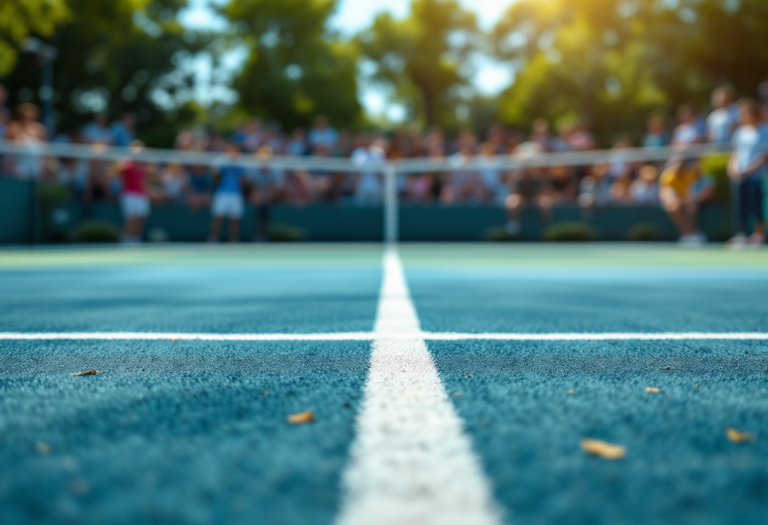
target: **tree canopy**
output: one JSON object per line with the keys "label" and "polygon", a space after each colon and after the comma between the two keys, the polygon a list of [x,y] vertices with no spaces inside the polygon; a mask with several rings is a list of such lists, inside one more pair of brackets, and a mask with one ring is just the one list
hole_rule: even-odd
{"label": "tree canopy", "polygon": [[30,35],[35,34],[46,37],[51,35],[57,27],[71,19],[71,13],[64,0],[3,0],[0,4],[0,76],[12,71],[17,62],[18,54],[17,47],[25,41]]}
{"label": "tree canopy", "polygon": [[473,71],[471,57],[482,48],[482,41],[475,14],[461,7],[457,0],[412,0],[410,13],[405,19],[397,19],[387,13],[378,15],[369,29],[363,31],[357,39],[361,52],[376,65],[373,79],[391,88],[396,100],[405,105],[413,119],[427,125],[437,124],[450,125],[456,121],[456,104],[470,98],[466,90],[470,88]]}
{"label": "tree canopy", "polygon": [[234,80],[233,87],[239,95],[239,106],[251,114],[275,120],[289,127],[309,124],[316,114],[325,114],[334,125],[351,125],[361,118],[361,107],[357,98],[357,53],[355,47],[328,29],[328,20],[336,8],[336,0],[232,0],[220,8],[220,12],[229,20],[235,30],[232,40],[233,45],[247,47],[248,58],[240,74]]}

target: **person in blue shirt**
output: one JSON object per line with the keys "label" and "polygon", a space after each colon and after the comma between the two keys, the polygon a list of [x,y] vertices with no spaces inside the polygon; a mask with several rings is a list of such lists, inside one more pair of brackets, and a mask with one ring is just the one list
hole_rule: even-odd
{"label": "person in blue shirt", "polygon": [[112,144],[119,147],[128,147],[135,139],[134,129],[136,119],[134,113],[126,113],[122,115],[121,119],[112,123],[109,129],[112,139]]}
{"label": "person in blue shirt", "polygon": [[236,163],[241,151],[237,144],[231,143],[226,148],[226,161],[217,168],[218,178],[215,192],[212,199],[211,212],[213,216],[209,238],[209,242],[218,242],[223,219],[229,219],[229,242],[239,242],[240,221],[244,212],[243,182],[246,172],[244,168]]}
{"label": "person in blue shirt", "polygon": [[[750,99],[740,100],[740,124],[733,136],[733,150],[728,167],[728,175],[738,186],[738,203],[740,223],[740,231],[729,241],[730,245],[737,247],[746,245],[761,246],[765,243],[766,237],[763,209],[763,180],[768,171],[768,129],[760,125],[761,113],[758,103]],[[755,223],[752,235],[747,236],[751,223]]]}

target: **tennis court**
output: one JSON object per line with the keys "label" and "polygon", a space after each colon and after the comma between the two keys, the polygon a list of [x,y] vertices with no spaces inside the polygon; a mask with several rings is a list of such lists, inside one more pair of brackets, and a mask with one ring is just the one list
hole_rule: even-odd
{"label": "tennis court", "polygon": [[[531,245],[505,244],[301,245],[205,246],[14,250],[0,250],[0,519],[1,523],[171,523],[370,524],[767,523],[768,507],[768,251],[729,251],[719,247],[687,249],[666,245]],[[585,437],[624,447],[624,457],[614,460],[585,453],[580,444]],[[286,418],[310,410],[314,421],[293,425]],[[97,369],[97,375],[71,375]]]}

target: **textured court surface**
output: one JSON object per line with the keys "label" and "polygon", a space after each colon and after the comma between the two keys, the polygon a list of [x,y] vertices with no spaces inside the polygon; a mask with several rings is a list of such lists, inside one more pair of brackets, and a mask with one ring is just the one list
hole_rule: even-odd
{"label": "textured court surface", "polygon": [[[201,523],[327,524],[338,522],[345,499],[345,477],[359,433],[373,344],[366,341],[13,341],[0,339],[0,523]],[[514,524],[625,523],[768,524],[768,341],[491,341],[426,341],[434,365],[498,512],[489,522]],[[286,246],[0,251],[0,332],[85,332],[320,333],[374,331],[382,281],[382,247],[373,245]],[[652,246],[405,245],[399,249],[411,298],[423,330],[433,332],[577,333],[768,332],[768,253]],[[578,444],[586,436],[627,446],[627,458],[614,462],[584,455]],[[724,436],[727,426],[757,435],[755,441],[734,444]],[[307,425],[288,425],[285,417],[310,408],[317,420]],[[76,378],[69,374],[95,367],[101,374]],[[412,494],[412,500],[429,500],[430,494]],[[455,487],[447,471],[440,482]],[[387,523],[383,512],[369,523]]]}

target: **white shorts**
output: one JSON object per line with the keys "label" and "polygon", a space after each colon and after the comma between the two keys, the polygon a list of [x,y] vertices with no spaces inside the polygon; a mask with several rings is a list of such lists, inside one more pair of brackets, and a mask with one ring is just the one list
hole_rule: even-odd
{"label": "white shorts", "polygon": [[216,193],[213,197],[211,207],[211,212],[214,217],[219,217],[233,219],[239,219],[242,217],[244,210],[244,201],[242,195],[233,193]]}
{"label": "white shorts", "polygon": [[148,198],[146,195],[134,193],[125,193],[121,195],[121,205],[123,214],[126,219],[137,218],[137,217],[144,218],[148,216],[150,212],[150,203]]}

